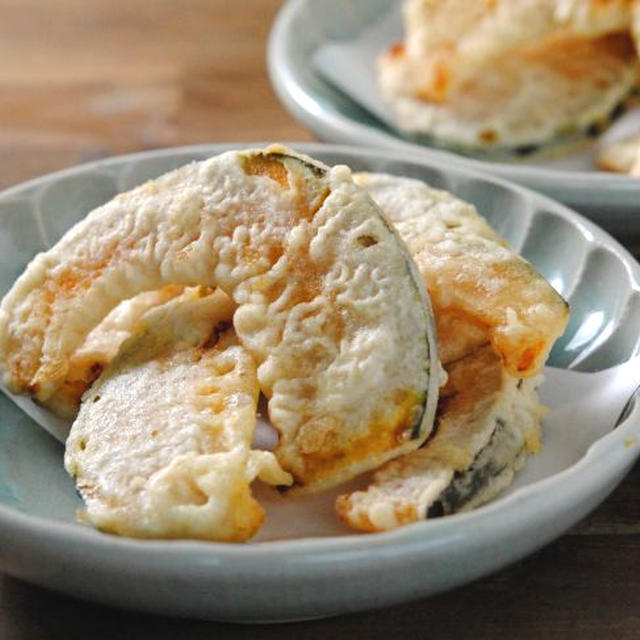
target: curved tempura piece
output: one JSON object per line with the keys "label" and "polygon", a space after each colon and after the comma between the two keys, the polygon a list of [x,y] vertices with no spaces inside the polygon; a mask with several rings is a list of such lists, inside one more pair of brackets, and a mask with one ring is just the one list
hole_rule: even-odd
{"label": "curved tempura piece", "polygon": [[539,418],[545,413],[535,390],[542,380],[538,376],[522,380],[508,374],[491,348],[486,346],[447,367],[448,379],[439,404],[435,435],[421,449],[386,463],[374,475],[374,480],[366,490],[340,496],[336,502],[336,511],[349,526],[366,531],[383,531],[423,519],[471,509],[490,500],[511,484],[515,474],[523,465],[529,453],[538,451],[540,432]]}
{"label": "curved tempura piece", "polygon": [[41,402],[52,396],[68,374],[69,359],[88,334],[119,302],[146,290],[156,290],[170,284],[221,287],[239,306],[233,321],[239,339],[258,364],[258,385],[269,400],[269,416],[281,437],[276,453],[283,467],[293,474],[297,484],[317,489],[334,484],[420,445],[430,430],[437,400],[438,376],[429,375],[434,338],[428,304],[415,266],[401,241],[363,189],[354,185],[347,167],[330,168],[278,146],[266,150],[232,151],[199,163],[193,163],[121,195],[92,212],[47,252],[36,256],[0,305],[0,362],[7,385],[15,391],[32,393]]}
{"label": "curved tempura piece", "polygon": [[506,247],[504,241],[492,231],[472,206],[442,192],[435,191],[420,181],[388,175],[359,173],[353,178],[367,190],[394,224],[413,255],[431,297],[438,328],[439,351],[444,364],[463,357],[485,342],[490,342],[509,373],[517,377],[533,376],[540,371],[555,340],[564,332],[569,316],[568,305],[543,277],[525,260]]}
{"label": "curved tempura piece", "polygon": [[[601,127],[613,118],[634,88],[638,79],[638,65],[637,54],[629,35],[616,33],[598,38],[578,38],[554,41],[516,50],[486,64],[473,75],[452,87],[447,102],[428,100],[415,92],[416,74],[420,77],[424,65],[412,63],[403,49],[393,49],[379,59],[379,86],[399,128],[409,133],[428,135],[441,144],[470,149],[499,149],[526,154],[555,139],[568,143],[574,135],[587,130],[592,126]],[[442,54],[442,64],[455,55],[449,51]]]}
{"label": "curved tempura piece", "polygon": [[568,319],[568,306],[534,268],[504,246],[504,241],[489,228],[473,207],[444,192],[433,190],[420,181],[379,174],[357,174],[354,179],[366,187],[394,223],[413,252],[432,297],[438,328],[439,349],[449,378],[441,393],[435,431],[422,448],[389,462],[377,470],[368,489],[339,496],[335,510],[348,525],[364,531],[383,531],[422,519],[471,509],[489,500],[508,487],[529,453],[539,449],[541,408],[536,389],[542,378],[540,373],[553,342],[562,333]]}
{"label": "curved tempura piece", "polygon": [[281,469],[272,452],[251,450],[259,390],[255,362],[237,342],[231,324],[235,304],[219,290],[211,294],[194,289],[147,313],[137,325],[135,335],[126,341],[116,357],[83,398],[83,403],[66,443],[65,466],[73,476],[86,505],[85,518],[96,527],[112,533],[143,538],[192,538],[239,542],[252,536],[262,524],[265,512],[251,494],[250,483],[256,476],[272,484],[289,485],[292,477]]}
{"label": "curved tempura piece", "polygon": [[628,30],[631,22],[631,0],[473,0],[409,0],[404,5],[407,59],[414,72],[407,77],[413,80],[411,88],[415,96],[434,101],[445,101],[459,87],[489,62],[509,55],[513,50],[542,44],[546,42],[596,38],[605,35]]}
{"label": "curved tempura piece", "polygon": [[49,398],[42,404],[61,417],[73,419],[77,414],[82,396],[117,353],[121,345],[136,329],[137,324],[146,312],[180,294],[184,288],[178,286],[170,285],[160,290],[141,293],[129,300],[125,300],[110,312],[99,325],[90,332],[85,341],[71,356],[67,373],[63,382]]}

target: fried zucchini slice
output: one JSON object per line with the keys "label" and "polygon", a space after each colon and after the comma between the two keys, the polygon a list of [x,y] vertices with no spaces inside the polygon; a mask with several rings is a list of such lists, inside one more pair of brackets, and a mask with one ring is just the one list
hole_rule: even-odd
{"label": "fried zucchini slice", "polygon": [[389,462],[374,473],[374,481],[366,490],[340,496],[336,502],[336,509],[340,517],[351,527],[370,532],[387,530],[423,519],[471,509],[493,498],[510,484],[516,471],[522,466],[528,453],[539,450],[540,418],[544,412],[535,390],[541,377],[518,379],[508,374],[490,347],[486,346],[447,367],[448,381],[442,392],[438,410],[435,434],[421,449]]}
{"label": "fried zucchini slice", "polygon": [[509,374],[519,378],[537,374],[543,367],[554,341],[563,333],[568,321],[569,311],[567,303],[529,263],[509,249],[471,206],[450,195],[435,191],[420,181],[383,174],[358,173],[353,177],[361,186],[365,187],[396,227],[412,253],[431,298],[438,327],[439,350],[444,365],[468,354],[485,342],[490,342]]}
{"label": "fried zucchini slice", "polygon": [[219,291],[209,294],[194,289],[147,313],[139,322],[134,335],[125,342],[117,356],[86,394],[66,444],[65,465],[87,506],[83,517],[101,530],[127,536],[147,538],[190,538],[237,542],[250,538],[263,523],[264,512],[251,493],[250,484],[256,476],[278,485],[291,484],[292,478],[280,468],[272,452],[251,450],[259,391],[254,360],[237,342],[231,324],[235,304]]}
{"label": "fried zucchini slice", "polygon": [[90,213],[47,252],[36,256],[0,304],[0,363],[7,385],[16,392],[29,392],[41,402],[52,396],[67,376],[71,355],[113,307],[140,292],[171,285],[219,287],[239,305],[233,321],[238,338],[257,363],[259,387],[269,400],[269,417],[281,436],[276,452],[281,465],[294,476],[297,485],[313,490],[331,486],[422,444],[431,429],[437,401],[438,375],[430,375],[432,363],[437,363],[432,316],[417,270],[405,246],[364,190],[356,186],[347,167],[327,167],[279,146],[263,150],[231,151],[199,163],[193,163],[121,195]]}

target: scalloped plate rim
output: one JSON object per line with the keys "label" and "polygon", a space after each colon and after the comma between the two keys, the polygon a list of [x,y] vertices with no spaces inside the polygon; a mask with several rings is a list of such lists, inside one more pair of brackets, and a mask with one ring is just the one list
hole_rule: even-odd
{"label": "scalloped plate rim", "polygon": [[[326,568],[348,567],[355,577],[369,571],[373,553],[390,555],[397,569],[418,554],[428,559],[438,558],[439,550],[462,545],[479,549],[486,547],[489,532],[491,539],[508,539],[528,522],[562,508],[575,499],[583,502],[605,488],[611,489],[618,482],[640,453],[640,404],[616,430],[593,442],[586,454],[571,467],[474,511],[435,521],[418,523],[383,534],[271,541],[239,546],[191,541],[138,541],[105,535],[80,525],[55,521],[26,513],[0,503],[0,540],[8,534],[16,548],[33,550],[34,542],[45,541],[50,550],[37,548],[45,559],[64,548],[72,565],[78,567],[77,552],[90,553],[92,567],[109,575],[133,566],[144,575],[158,573],[176,576],[185,565],[188,571],[212,565],[218,569],[208,579],[234,580],[250,570],[259,581],[268,581],[281,574],[291,582],[301,581],[311,589]],[[379,158],[434,168],[455,179],[480,181],[499,185],[567,220],[590,245],[608,248],[625,267],[634,290],[640,290],[640,267],[623,247],[593,223],[551,199],[501,179],[457,167],[445,167],[423,158],[407,158],[404,154],[374,151],[355,147],[293,142],[287,144],[305,153],[344,155],[366,159]],[[83,164],[33,179],[0,192],[0,201],[28,192],[31,196],[47,185],[70,176],[150,159],[186,155],[203,156],[231,149],[258,146],[262,143],[203,144],[127,154]],[[476,574],[484,575],[530,552],[562,533],[563,528],[540,538],[537,542]],[[237,611],[207,613],[203,610],[195,612],[187,609],[189,615],[219,619],[249,620]],[[293,616],[279,613],[264,602],[257,619],[284,620]],[[315,613],[304,612],[303,618],[330,615],[329,605],[317,604]],[[66,588],[27,574],[32,580],[78,595],[77,588]],[[366,608],[359,604],[346,604],[342,611]],[[467,582],[468,578],[452,581],[448,587]],[[152,605],[135,607],[155,611]],[[0,549],[0,564],[6,564]],[[193,584],[202,585],[200,577]],[[168,612],[181,613],[179,608]]]}

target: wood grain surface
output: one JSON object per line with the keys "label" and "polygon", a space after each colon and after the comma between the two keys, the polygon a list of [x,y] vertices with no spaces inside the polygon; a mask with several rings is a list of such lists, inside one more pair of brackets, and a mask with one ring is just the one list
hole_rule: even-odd
{"label": "wood grain surface", "polygon": [[92,0],[3,0],[0,8],[0,188],[49,171],[99,157],[125,152],[191,143],[262,140],[310,140],[312,135],[290,118],[274,96],[267,77],[265,58],[266,40],[270,24],[281,2],[273,0],[227,2],[223,0]]}
{"label": "wood grain surface", "polygon": [[[279,0],[225,2],[221,0],[3,0],[0,11],[0,188],[82,161],[123,152],[190,143],[261,140],[311,140],[311,136],[284,111],[270,89],[265,67],[265,47],[269,26],[280,4]],[[165,618],[116,610],[48,592],[7,576],[0,576],[0,640],[143,638],[165,639],[236,638],[431,638],[502,638],[543,639],[640,638],[640,465],[635,469],[599,509],[559,540],[517,564],[490,577],[431,599],[373,612],[287,626],[242,626]]]}

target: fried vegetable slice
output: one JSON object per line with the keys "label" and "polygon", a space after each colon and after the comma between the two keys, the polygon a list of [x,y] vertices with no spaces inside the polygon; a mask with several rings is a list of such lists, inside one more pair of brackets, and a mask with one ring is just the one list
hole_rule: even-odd
{"label": "fried vegetable slice", "polygon": [[199,163],[193,163],[121,195],[92,212],[47,252],[36,257],[0,305],[0,361],[7,385],[15,391],[31,393],[42,402],[51,396],[67,376],[70,356],[113,307],[140,292],[172,284],[221,287],[239,306],[233,321],[239,340],[257,362],[260,388],[268,398],[270,420],[281,435],[276,453],[282,465],[295,476],[296,483],[314,489],[330,486],[418,446],[430,432],[437,399],[438,376],[430,376],[431,360],[437,361],[429,306],[418,274],[405,246],[363,189],[354,185],[347,167],[330,168],[279,146],[264,150],[232,151]]}
{"label": "fried vegetable slice", "polygon": [[623,140],[613,143],[602,148],[597,157],[597,164],[599,168],[609,171],[624,173],[640,177],[640,135],[635,135]]}
{"label": "fried vegetable slice", "polygon": [[336,502],[337,513],[350,526],[363,531],[383,531],[426,518],[471,509],[490,500],[510,484],[516,471],[523,465],[527,454],[539,448],[539,420],[544,411],[540,404],[535,389],[541,378],[518,379],[508,374],[490,347],[484,347],[447,367],[449,378],[440,398],[435,434],[421,449],[387,463],[375,473],[373,482],[366,490],[340,496]]}
{"label": "fried vegetable slice", "polygon": [[539,373],[555,339],[564,329],[569,315],[566,303],[530,265],[507,249],[502,241],[469,205],[448,194],[432,190],[422,182],[380,174],[356,174],[355,180],[366,187],[397,227],[413,253],[432,296],[439,332],[438,336],[440,351],[445,354],[448,383],[441,393],[435,433],[421,449],[391,461],[379,469],[367,490],[341,496],[336,502],[337,512],[348,525],[364,531],[383,531],[421,519],[469,509],[486,502],[508,486],[528,454],[539,449],[540,417],[544,414],[535,389],[541,380]]}
{"label": "fried vegetable slice", "polygon": [[[410,133],[432,136],[438,143],[458,148],[508,151],[518,155],[531,154],[547,143],[575,144],[575,137],[592,127],[596,129],[605,127],[628,98],[638,80],[638,65],[637,54],[628,33],[619,33],[591,39],[579,38],[546,42],[513,51],[489,63],[451,89],[446,102],[431,101],[415,93],[411,88],[424,66],[412,64],[405,51],[393,49],[379,60],[379,84],[382,95],[394,115],[398,128]],[[448,62],[453,53],[442,53],[442,62]]]}
{"label": "fried vegetable slice", "polygon": [[121,303],[94,329],[90,332],[85,341],[70,358],[68,372],[61,386],[42,404],[61,417],[73,419],[77,414],[82,396],[117,353],[123,342],[132,335],[141,317],[152,308],[161,304],[178,295],[183,291],[183,287],[170,285],[160,290],[145,292]]}
{"label": "fried vegetable slice", "polygon": [[439,346],[443,363],[451,362],[471,352],[481,344],[489,340],[510,375],[521,377],[534,375],[541,370],[554,342],[563,332],[568,321],[568,305],[543,277],[525,260],[506,247],[504,242],[493,232],[472,207],[450,195],[435,191],[420,181],[383,174],[359,173],[353,178],[367,190],[394,224],[414,257],[430,295],[437,321]]}
{"label": "fried vegetable slice", "polygon": [[204,295],[196,289],[148,312],[139,323],[134,336],[127,340],[116,358],[86,394],[66,444],[65,464],[86,504],[86,520],[102,530],[126,536],[149,538],[192,538],[226,541],[246,541],[263,524],[264,512],[251,493],[250,482],[257,476],[274,484],[289,484],[292,478],[280,468],[272,452],[251,450],[259,390],[255,362],[237,342],[231,324],[235,304],[220,291]]}
{"label": "fried vegetable slice", "polygon": [[484,68],[498,59],[512,56],[515,50],[545,43],[574,39],[587,40],[613,33],[628,31],[631,21],[631,0],[478,0],[470,3],[466,0],[408,0],[404,6],[407,57],[415,69],[412,89],[416,95],[433,101],[444,101],[468,79],[481,73]]}

